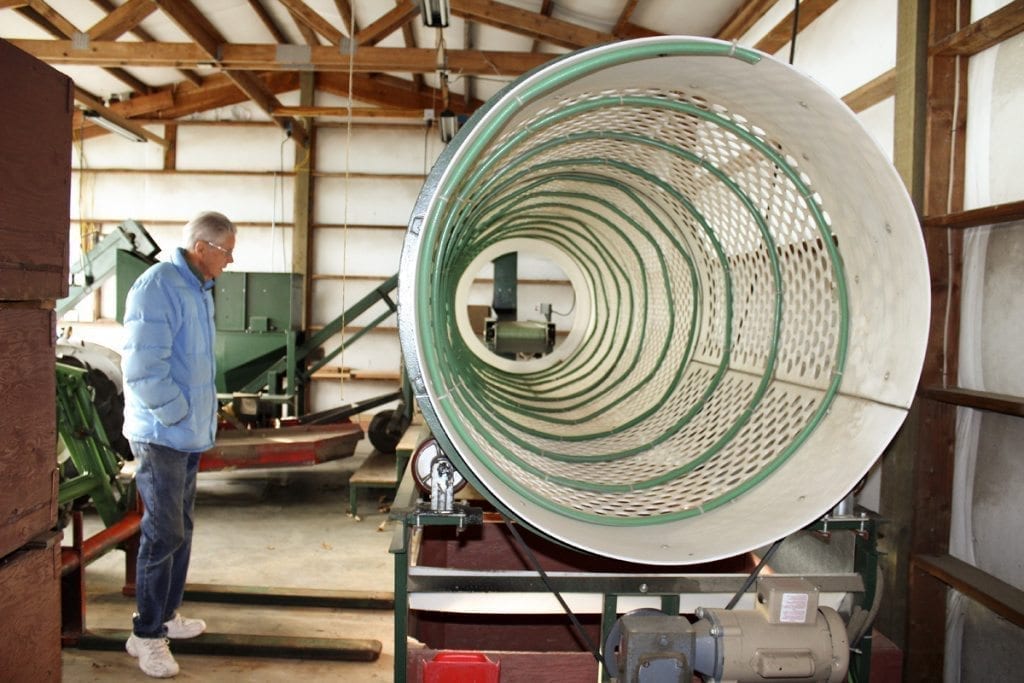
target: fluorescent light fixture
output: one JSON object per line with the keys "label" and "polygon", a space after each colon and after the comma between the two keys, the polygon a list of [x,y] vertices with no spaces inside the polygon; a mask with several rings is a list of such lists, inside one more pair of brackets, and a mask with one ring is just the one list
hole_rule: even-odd
{"label": "fluorescent light fixture", "polygon": [[443,28],[449,26],[449,4],[448,0],[420,0],[422,20],[425,26],[435,28]]}
{"label": "fluorescent light fixture", "polygon": [[135,132],[116,123],[104,117],[98,112],[94,110],[84,110],[82,115],[91,121],[91,122],[134,142],[144,142],[147,140]]}
{"label": "fluorescent light fixture", "polygon": [[459,121],[455,113],[448,109],[446,109],[440,113],[438,121],[439,121],[440,136],[443,143],[447,143],[451,141],[459,130]]}

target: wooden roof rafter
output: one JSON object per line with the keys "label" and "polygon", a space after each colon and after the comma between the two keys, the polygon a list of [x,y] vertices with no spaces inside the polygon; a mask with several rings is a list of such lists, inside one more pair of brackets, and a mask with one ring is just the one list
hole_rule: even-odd
{"label": "wooden roof rafter", "polygon": [[275,41],[280,44],[286,44],[290,42],[274,18],[267,10],[263,4],[262,0],[248,0],[250,7],[257,16],[262,24],[267,30]]}
{"label": "wooden roof rafter", "polygon": [[[201,86],[196,86],[190,83],[181,83],[167,88],[150,96],[137,98],[116,107],[133,104],[138,108],[133,111],[133,116],[147,116],[151,119],[173,121],[196,114],[245,102],[248,98],[226,74],[215,74],[206,78]],[[298,89],[298,72],[283,72],[252,74],[266,91],[274,95]],[[170,104],[156,98],[164,98],[169,91],[172,96]],[[148,106],[151,100],[155,106]]]}
{"label": "wooden roof rafter", "polygon": [[[439,99],[436,89],[428,88],[423,76],[439,71],[437,50],[417,47],[413,21],[420,12],[419,0],[394,0],[390,9],[356,0],[247,0],[252,25],[261,22],[268,34],[264,42],[233,43],[211,23],[221,15],[196,0],[90,0],[106,12],[98,21],[90,14],[88,31],[72,31],[47,4],[57,0],[0,0],[0,9],[12,7],[31,13],[50,29],[57,40],[33,40],[14,35],[8,41],[49,63],[88,66],[119,71],[131,78],[125,68],[169,67],[181,70],[188,78],[170,89],[138,81],[133,101],[152,93],[164,99],[190,93],[207,103],[251,100],[287,131],[305,132],[276,98],[280,92],[267,88],[267,83],[293,82],[301,72],[314,71],[317,79],[338,90],[338,75],[353,70],[355,82],[380,95],[382,107],[397,111],[412,107],[428,108]],[[622,39],[661,34],[633,23],[640,0],[617,0],[612,8],[601,9],[603,26],[560,13],[558,0],[540,0],[531,11],[505,0],[449,0],[452,15],[465,20],[464,49],[446,51],[446,67],[466,80],[462,103],[473,104],[476,76],[515,77],[551,59],[554,55],[539,52],[545,44],[573,50]],[[526,46],[494,51],[479,50],[476,36],[483,25],[532,39]],[[141,26],[148,20],[155,26],[171,19],[192,42],[156,41]],[[744,2],[731,23],[761,19],[766,0],[732,0]],[[400,30],[404,47],[380,48],[378,43]],[[826,5],[835,0],[804,0],[801,9]],[[356,12],[376,11],[380,15],[356,23]],[[191,106],[167,108],[165,100],[158,121],[170,110],[191,110]],[[240,92],[236,96],[225,95],[226,80]],[[129,33],[141,38],[144,44],[122,38]],[[213,100],[199,94],[214,92],[221,94]],[[164,16],[150,19],[158,8]]]}
{"label": "wooden roof rafter", "polygon": [[1000,43],[1024,31],[1024,0],[1013,0],[1013,1],[975,22],[937,42],[928,49],[931,56],[971,56]]}
{"label": "wooden roof rafter", "polygon": [[356,22],[350,0],[335,0],[335,5],[341,18],[344,27],[351,30],[353,34],[357,33],[359,29],[358,23]]}
{"label": "wooden roof rafter", "polygon": [[[148,123],[163,121],[171,122],[205,111],[234,105],[245,101],[246,97],[225,74],[213,74],[200,86],[185,82],[164,88],[150,95],[139,96],[125,102],[112,103],[109,108],[114,114],[129,120],[133,117],[145,118]],[[418,91],[411,82],[397,77],[380,74],[354,73],[351,99],[367,104],[394,110],[422,110],[436,107],[441,99],[440,91],[432,88]],[[296,89],[298,85],[298,72],[274,71],[254,74],[268,91],[276,95]],[[336,72],[317,74],[317,89],[348,98],[348,74]],[[453,105],[469,112],[482,105],[481,101],[452,94]],[[279,112],[290,112],[290,108],[281,106]]]}
{"label": "wooden roof rafter", "polygon": [[325,39],[332,45],[338,46],[345,37],[344,33],[301,0],[276,0],[286,8],[299,26],[300,31],[303,25]]}
{"label": "wooden roof rafter", "polygon": [[[338,72],[317,74],[317,86],[320,90],[369,104],[400,109],[417,108],[421,110],[438,108],[442,100],[441,90],[434,88],[417,89],[413,82],[398,77],[380,73],[352,73],[352,94],[348,90],[348,74]],[[451,108],[469,112],[481,107],[483,102],[477,99],[467,99],[461,95],[452,92],[449,96]]]}
{"label": "wooden roof rafter", "polygon": [[630,19],[636,7],[638,0],[626,0],[623,9],[622,9],[614,27],[612,33],[616,35],[621,35],[626,32],[627,29],[630,24]]}
{"label": "wooden roof rafter", "polygon": [[412,18],[418,15],[420,11],[419,5],[411,0],[399,0],[396,7],[383,15],[371,24],[356,34],[355,39],[356,44],[360,46],[371,46],[396,31],[409,24]]}
{"label": "wooden roof rafter", "polygon": [[[163,12],[177,24],[202,50],[214,63],[219,64],[224,46],[227,42],[213,24],[192,4],[191,0],[157,0]],[[290,117],[274,117],[273,113],[280,105],[275,95],[266,89],[258,77],[248,71],[227,68],[224,74],[259,107],[276,121],[279,126],[301,143],[305,141],[306,131],[300,122]]]}
{"label": "wooden roof rafter", "polygon": [[[410,48],[417,48],[417,43],[411,20],[401,26],[402,33],[405,47]],[[421,90],[426,86],[423,74],[417,73],[412,76],[417,90]],[[466,31],[467,29],[467,39],[466,48],[473,48],[471,39],[469,38],[471,27],[467,22]],[[347,0],[339,0],[339,2],[347,2]],[[396,0],[397,4],[403,0]],[[470,86],[467,81],[467,87],[472,87]]]}
{"label": "wooden roof rafter", "polygon": [[[291,71],[296,69],[296,63],[280,60],[276,44],[221,44],[214,49],[215,56],[194,43],[160,43],[155,45],[115,41],[91,43],[87,50],[76,49],[71,41],[41,40],[10,40],[11,44],[50,63],[63,64],[158,66],[218,66],[232,73],[247,71]],[[430,48],[400,48],[360,47],[352,54],[343,54],[334,46],[311,46],[302,66],[325,72],[347,71],[351,68],[358,72],[386,72],[431,73],[437,70],[437,51]],[[464,73],[483,75],[517,76],[551,59],[552,55],[517,51],[450,50],[446,52],[450,69]]]}
{"label": "wooden roof rafter", "polygon": [[[783,47],[791,42],[794,29],[794,12],[792,10],[781,20],[763,37],[755,44],[755,48],[769,54],[773,54]],[[838,1],[836,0],[801,0],[799,7],[796,30],[798,34],[806,28]]]}
{"label": "wooden roof rafter", "polygon": [[591,45],[612,42],[618,39],[612,34],[596,30],[491,0],[450,0],[450,8],[451,14],[470,20],[571,49],[577,49]]}
{"label": "wooden roof rafter", "polygon": [[114,40],[126,33],[135,29],[139,23],[155,11],[157,7],[154,0],[128,0],[122,5],[117,7],[85,32],[91,40]]}
{"label": "wooden roof rafter", "polygon": [[714,37],[722,40],[731,41],[739,40],[746,33],[776,4],[778,0],[748,0],[740,6],[715,34]]}
{"label": "wooden roof rafter", "polygon": [[[133,27],[126,31],[140,40],[151,43],[157,42],[154,37],[142,28],[136,23]],[[91,0],[93,4],[109,14],[117,12],[119,8],[110,0]],[[179,72],[186,78],[197,85],[201,84],[202,78],[194,71],[187,69],[180,69]],[[96,36],[90,36],[90,40],[99,40],[103,38]],[[127,2],[121,7],[130,6],[131,2]],[[150,4],[156,5],[153,0],[149,0]],[[133,10],[121,10],[127,12]]]}
{"label": "wooden roof rafter", "polygon": [[[82,33],[76,26],[51,7],[43,0],[28,0],[17,11],[55,37],[71,39]],[[115,66],[109,66],[104,69],[113,77],[126,85],[136,92],[148,93],[151,89],[148,85],[123,69]]]}

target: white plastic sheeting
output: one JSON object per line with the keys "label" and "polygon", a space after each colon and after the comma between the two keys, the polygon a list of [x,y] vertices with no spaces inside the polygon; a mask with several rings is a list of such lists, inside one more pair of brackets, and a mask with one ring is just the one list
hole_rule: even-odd
{"label": "white plastic sheeting", "polygon": [[[1020,457],[1020,443],[1024,442],[1024,419],[961,407],[958,414],[950,547],[951,554],[1018,588],[1024,588],[1024,552],[1019,541],[1019,530],[1024,523],[1024,510],[1017,501],[1024,484],[1024,462]],[[1024,280],[1024,222],[971,229],[965,234],[958,385],[966,388],[1024,397],[1024,357],[1020,352],[1024,326],[1024,306],[1021,301],[1021,284]],[[1018,36],[971,58],[969,68],[969,100],[967,138],[965,209],[1024,199],[1024,155],[1019,122],[1024,119],[1024,36]],[[948,682],[1009,680],[1019,675],[1019,653],[1024,646],[1024,633],[954,591],[950,591],[947,627],[945,678]],[[972,8],[976,19],[1006,3],[977,1]]]}

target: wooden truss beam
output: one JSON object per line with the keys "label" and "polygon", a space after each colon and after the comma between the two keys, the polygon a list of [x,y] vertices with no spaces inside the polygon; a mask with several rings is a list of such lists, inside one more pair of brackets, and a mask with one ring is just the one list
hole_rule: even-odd
{"label": "wooden truss beam", "polygon": [[739,40],[745,34],[776,4],[778,0],[748,0],[742,4],[717,32],[714,37],[722,40],[731,41]]}
{"label": "wooden truss beam", "polygon": [[451,0],[450,8],[453,15],[499,28],[571,49],[616,41],[616,35],[592,29],[569,22],[544,16],[540,14],[490,0]]}
{"label": "wooden truss beam", "polygon": [[281,28],[263,4],[261,0],[248,0],[250,6],[276,43],[285,44],[290,42],[285,35]]}
{"label": "wooden truss beam", "polygon": [[[203,53],[216,64],[224,66],[221,62],[222,54],[226,41],[213,24],[188,0],[156,0],[164,12],[190,37],[195,41]],[[225,73],[229,79],[264,111],[273,117],[273,111],[280,105],[273,93],[267,90],[257,76],[245,70],[236,70],[227,65]],[[275,122],[301,145],[305,139],[305,130],[300,123],[289,117],[274,117]],[[111,43],[118,46],[122,43]]]}
{"label": "wooden truss beam", "polygon": [[359,28],[357,23],[355,22],[352,8],[349,0],[335,0],[335,5],[342,20],[342,28],[347,31],[351,27],[353,27],[353,33],[358,32]]}
{"label": "wooden truss beam", "polygon": [[843,101],[855,112],[863,111],[894,95],[896,83],[896,69],[892,69],[882,74],[843,97]]}
{"label": "wooden truss beam", "polygon": [[970,56],[978,53],[1024,31],[1024,0],[1014,0],[1000,9],[935,43],[928,52],[933,56]]}
{"label": "wooden truss beam", "polygon": [[[760,50],[769,54],[773,54],[786,45],[791,42],[793,31],[794,11],[791,11],[780,21],[755,45],[756,49]],[[803,0],[799,6],[799,14],[796,29],[797,33],[801,32],[833,5],[838,1],[836,0]]]}
{"label": "wooden truss beam", "polygon": [[[72,38],[80,32],[72,23],[51,7],[41,0],[29,0],[24,7],[17,9],[21,14],[57,38]],[[121,68],[112,66],[104,68],[111,76],[125,84],[135,92],[148,93],[152,90],[148,85]]]}
{"label": "wooden truss beam", "polygon": [[[144,96],[134,97],[125,102],[112,104],[109,109],[123,118],[145,117],[148,122],[177,120],[195,113],[232,105],[245,101],[246,97],[226,75],[216,74],[207,78],[202,86],[196,86],[190,83],[181,83]],[[441,100],[440,92],[432,88],[418,90],[412,82],[394,76],[358,73],[353,75],[352,99],[383,108],[379,113],[360,107],[356,113],[361,117],[390,117],[411,118],[414,110],[421,118],[425,109],[435,109]],[[267,72],[258,75],[263,87],[271,93],[278,94],[299,88],[298,72]],[[349,98],[347,73],[319,73],[316,78],[316,86],[318,90]],[[452,93],[450,105],[460,111],[471,112],[483,104],[478,100],[467,100],[463,97]],[[276,116],[304,116],[317,114],[301,112],[288,107],[279,106],[272,114]],[[318,114],[325,115],[332,112],[324,110]]]}
{"label": "wooden truss beam", "polygon": [[128,0],[124,4],[110,12],[106,17],[95,24],[86,32],[91,41],[96,40],[115,40],[124,34],[136,28],[139,23],[158,8],[153,0]]}
{"label": "wooden truss beam", "polygon": [[364,29],[358,32],[355,37],[355,42],[361,46],[372,46],[395,31],[409,24],[410,20],[420,12],[419,6],[410,0],[402,0],[396,7],[382,16]]}
{"label": "wooden truss beam", "polygon": [[[134,25],[128,32],[143,41],[148,42],[157,42],[154,37],[138,25]],[[118,10],[117,6],[113,4],[112,0],[92,0],[93,3],[108,13],[114,12]],[[200,85],[202,81],[201,77],[194,71],[186,69],[181,69],[180,72],[183,76],[196,85]],[[143,92],[150,92],[154,89],[147,87]],[[93,37],[92,40],[97,40],[101,38]]]}
{"label": "wooden truss beam", "polygon": [[[335,46],[309,46],[299,62],[291,55],[282,55],[276,44],[220,44],[210,52],[193,43],[161,43],[157,44],[111,41],[95,41],[84,49],[76,49],[71,41],[53,40],[17,40],[9,41],[13,45],[51,64],[76,64],[102,66],[162,66],[183,67],[216,66],[232,71],[294,70],[298,68],[312,68],[318,71],[348,71],[351,65],[356,72],[389,72],[430,73],[437,70],[437,51],[429,48],[398,48],[358,47],[351,61],[349,54],[342,54]],[[450,70],[473,75],[519,75],[554,58],[552,54],[509,51],[450,50],[446,53]]]}
{"label": "wooden truss beam", "polygon": [[278,0],[283,6],[287,8],[295,19],[325,38],[331,45],[339,45],[345,36],[340,30],[307,5],[303,0]]}

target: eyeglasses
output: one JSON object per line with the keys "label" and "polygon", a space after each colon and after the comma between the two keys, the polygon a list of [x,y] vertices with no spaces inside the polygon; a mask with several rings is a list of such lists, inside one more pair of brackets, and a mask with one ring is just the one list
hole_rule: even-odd
{"label": "eyeglasses", "polygon": [[233,251],[225,248],[212,242],[213,241],[204,240],[208,245],[216,249],[226,255],[228,258],[233,260]]}

